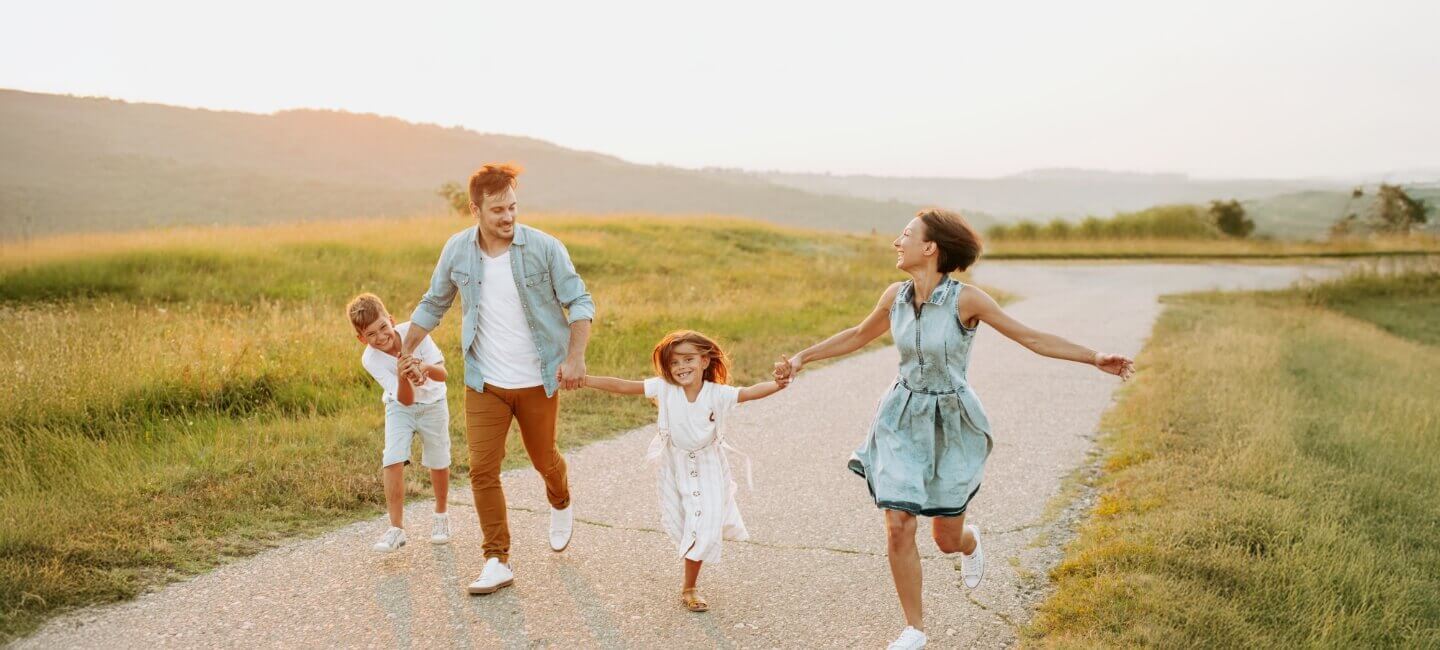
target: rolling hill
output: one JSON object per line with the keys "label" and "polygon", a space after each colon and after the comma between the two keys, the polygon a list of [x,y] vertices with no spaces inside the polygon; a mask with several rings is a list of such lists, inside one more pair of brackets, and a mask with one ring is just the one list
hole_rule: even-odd
{"label": "rolling hill", "polygon": [[908,202],[821,195],[756,178],[629,163],[611,156],[568,149],[539,140],[407,122],[394,118],[332,111],[296,110],[265,115],[0,90],[0,238],[9,239],[71,231],[108,231],[183,224],[232,224],[344,217],[405,216],[447,209],[434,192],[444,181],[463,181],[480,162],[514,160],[526,166],[522,196],[527,212],[724,214],[755,217],[786,225],[858,232],[895,230],[919,207]]}
{"label": "rolling hill", "polygon": [[1092,215],[1102,217],[1164,204],[1188,203],[1203,204],[1211,200],[1241,199],[1257,223],[1257,232],[1280,237],[1313,237],[1323,234],[1344,209],[1352,185],[1338,180],[1233,179],[1229,180],[1194,179],[1181,174],[1150,174],[1060,169],[1034,171],[993,179],[935,178],[903,178],[781,173],[749,174],[783,185],[811,192],[846,195],[866,199],[926,202],[984,212],[1002,223],[1022,219],[1045,221],[1055,218],[1072,220]]}

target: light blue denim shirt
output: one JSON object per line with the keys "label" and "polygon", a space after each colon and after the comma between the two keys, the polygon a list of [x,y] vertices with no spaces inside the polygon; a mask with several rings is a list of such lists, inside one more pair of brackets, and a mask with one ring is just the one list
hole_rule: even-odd
{"label": "light blue denim shirt", "polygon": [[[520,295],[526,321],[541,362],[543,383],[547,396],[553,395],[558,388],[556,372],[568,354],[569,324],[581,320],[594,320],[595,307],[583,281],[576,271],[565,246],[553,236],[522,224],[516,224],[510,259],[512,274]],[[411,321],[428,330],[434,331],[459,293],[463,306],[461,348],[464,358],[464,382],[469,388],[483,392],[484,381],[475,349],[481,305],[479,299],[483,267],[477,237],[477,225],[452,235],[445,245],[433,273],[429,288],[412,314]]]}

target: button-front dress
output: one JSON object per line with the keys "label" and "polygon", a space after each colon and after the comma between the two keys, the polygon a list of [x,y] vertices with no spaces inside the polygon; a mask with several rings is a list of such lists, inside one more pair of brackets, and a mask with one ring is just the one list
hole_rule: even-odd
{"label": "button-front dress", "polygon": [[881,398],[866,437],[849,462],[849,468],[865,479],[877,507],[926,516],[954,516],[963,513],[981,484],[985,462],[992,447],[989,422],[979,400],[965,378],[976,330],[960,323],[956,302],[965,285],[947,277],[917,310],[913,302],[913,281],[903,283],[890,310],[891,332],[901,357],[896,381]]}
{"label": "button-front dress", "polygon": [[712,562],[721,559],[722,540],[746,540],[749,536],[735,501],[736,486],[725,451],[735,451],[723,440],[725,418],[738,404],[739,388],[705,381],[694,403],[689,401],[683,388],[658,377],[645,380],[645,395],[657,401],[659,431],[651,443],[647,456],[658,465],[658,492],[662,527],[675,545],[678,554],[690,560]]}

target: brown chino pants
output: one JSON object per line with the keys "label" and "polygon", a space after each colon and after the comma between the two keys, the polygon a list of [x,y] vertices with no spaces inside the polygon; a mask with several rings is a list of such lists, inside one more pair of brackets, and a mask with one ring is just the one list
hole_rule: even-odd
{"label": "brown chino pants", "polygon": [[506,453],[506,441],[512,418],[518,421],[524,447],[535,469],[545,481],[548,503],[555,509],[567,508],[570,502],[566,463],[559,451],[556,439],[559,393],[547,397],[543,386],[518,389],[505,389],[486,384],[483,392],[465,388],[466,429],[472,492],[484,538],[484,557],[496,557],[508,563],[510,540],[506,502],[500,479],[500,468]]}

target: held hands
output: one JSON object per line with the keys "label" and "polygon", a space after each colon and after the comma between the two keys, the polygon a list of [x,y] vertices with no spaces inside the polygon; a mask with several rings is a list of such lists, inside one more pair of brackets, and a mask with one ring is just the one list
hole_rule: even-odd
{"label": "held hands", "polygon": [[557,379],[562,389],[576,389],[584,387],[587,370],[584,359],[567,359],[557,370]]}
{"label": "held hands", "polygon": [[1133,361],[1129,358],[1121,355],[1096,352],[1092,363],[1103,372],[1119,376],[1123,380],[1127,380],[1133,375],[1134,369]]}
{"label": "held hands", "polygon": [[419,359],[411,355],[403,354],[398,359],[398,369],[401,376],[407,381],[413,385],[418,386],[423,385],[428,379],[425,372],[424,365]]}
{"label": "held hands", "polygon": [[791,358],[781,354],[780,361],[774,364],[773,375],[776,382],[782,389],[793,381],[795,377],[803,366],[803,362],[798,358]]}

